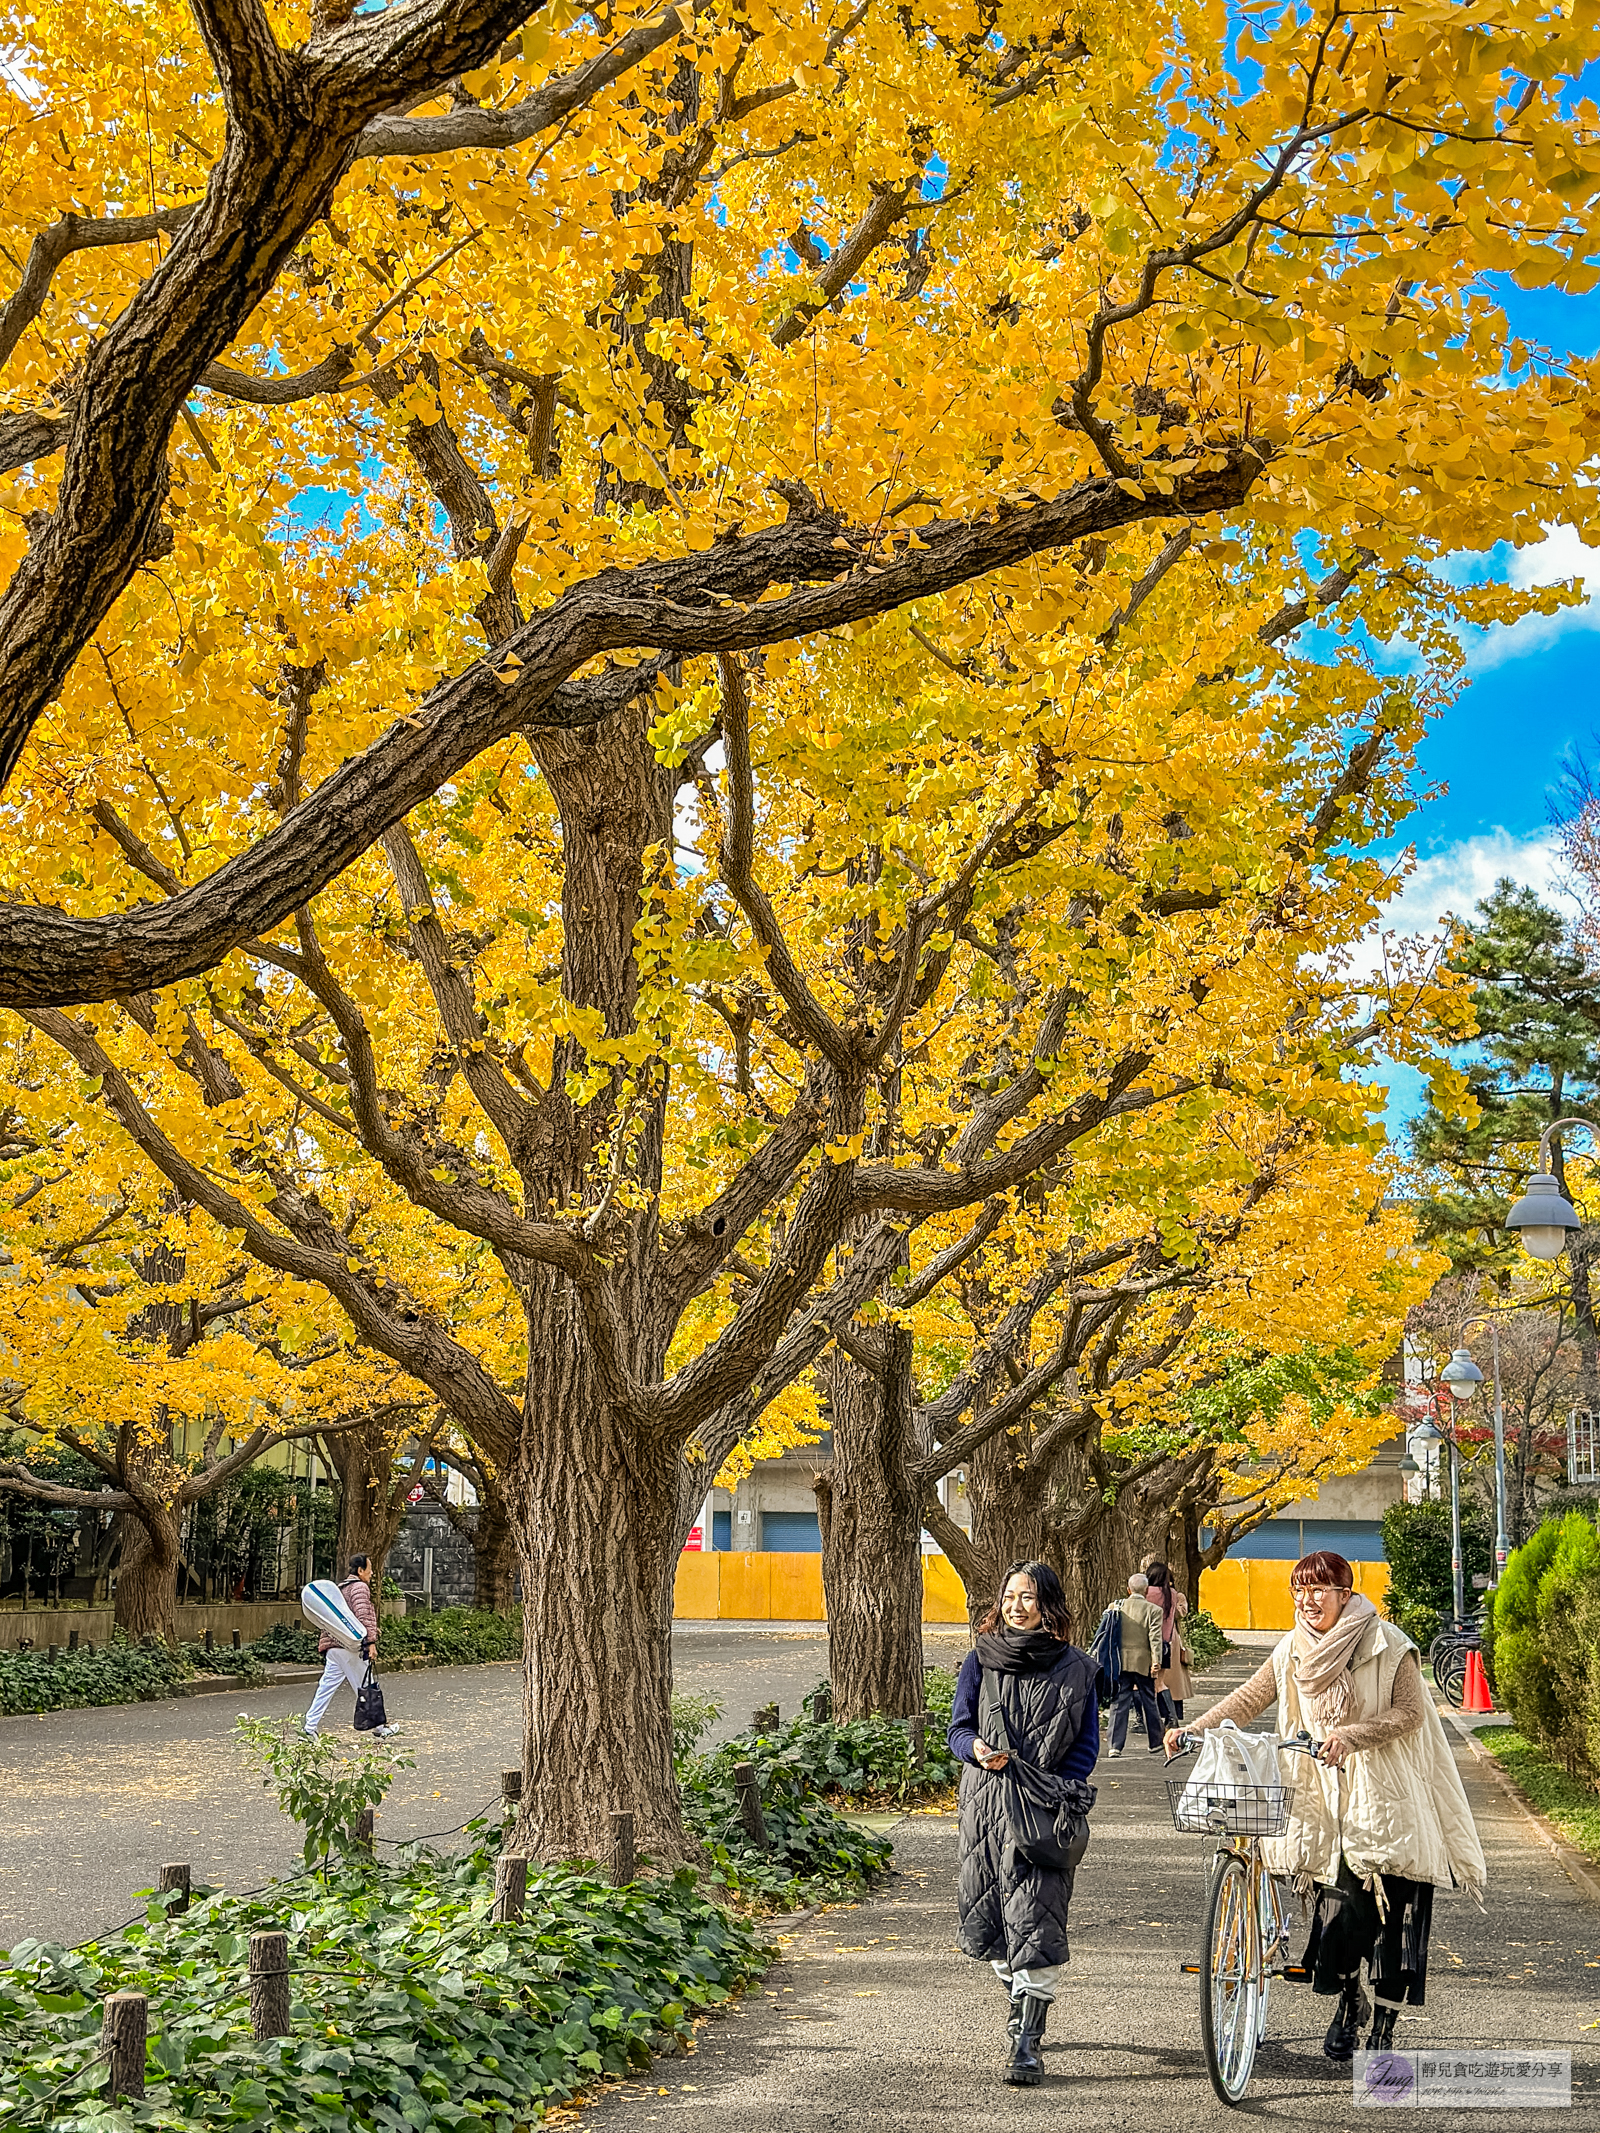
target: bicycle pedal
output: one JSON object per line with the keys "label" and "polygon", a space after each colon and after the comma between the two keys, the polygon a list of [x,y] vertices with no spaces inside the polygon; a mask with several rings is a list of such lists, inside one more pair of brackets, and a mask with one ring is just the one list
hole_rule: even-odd
{"label": "bicycle pedal", "polygon": [[1313,1978],[1313,1971],[1303,1964],[1285,1965],[1280,1974],[1286,1981],[1298,1983],[1311,1983]]}
{"label": "bicycle pedal", "polygon": [[1180,1962],[1179,1969],[1181,1974],[1198,1975],[1202,1974],[1202,1966],[1196,1962]]}

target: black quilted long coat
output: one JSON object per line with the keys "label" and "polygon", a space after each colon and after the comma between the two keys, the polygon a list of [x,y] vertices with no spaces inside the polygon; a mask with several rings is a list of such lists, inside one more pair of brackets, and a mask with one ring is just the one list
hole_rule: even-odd
{"label": "black quilted long coat", "polygon": [[[1062,1964],[1069,1959],[1067,1926],[1075,1869],[1059,1872],[1038,1868],[1018,1856],[1010,1840],[1004,1775],[966,1763],[959,1787],[959,1946],[972,1958],[1003,1961],[1009,1971]],[[1099,1745],[1094,1663],[1081,1649],[1064,1644],[1061,1659],[1046,1672],[998,1675],[1001,1708],[1011,1749],[1045,1771],[1062,1774],[1065,1765],[1082,1772],[1094,1762],[1089,1742],[1079,1742],[1087,1723],[1095,1727],[1094,1749]],[[959,1702],[952,1728],[952,1744],[958,1751]]]}

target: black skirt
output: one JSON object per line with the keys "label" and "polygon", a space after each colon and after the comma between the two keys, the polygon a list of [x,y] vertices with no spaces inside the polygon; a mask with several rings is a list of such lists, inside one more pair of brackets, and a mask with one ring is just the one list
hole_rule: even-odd
{"label": "black skirt", "polygon": [[1313,1989],[1317,1994],[1336,1995],[1365,1959],[1374,1993],[1386,2001],[1420,2007],[1425,2003],[1427,1953],[1431,1927],[1433,1884],[1395,1875],[1382,1875],[1388,1917],[1380,1918],[1376,1897],[1341,1857],[1336,1885],[1318,1889],[1304,1961],[1313,1974]]}

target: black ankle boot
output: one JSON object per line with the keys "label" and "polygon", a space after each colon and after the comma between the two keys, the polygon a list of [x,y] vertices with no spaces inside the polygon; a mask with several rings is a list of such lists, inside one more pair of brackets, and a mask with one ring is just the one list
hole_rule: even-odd
{"label": "black ankle boot", "polygon": [[1043,2076],[1040,2052],[1050,2004],[1048,2000],[1031,1993],[1020,1999],[1021,2019],[1014,2033],[1011,2057],[1004,2078],[1010,2086],[1037,2086]]}
{"label": "black ankle boot", "polygon": [[1354,2056],[1362,2024],[1371,2010],[1357,1974],[1345,1980],[1336,2012],[1325,2037],[1324,2054],[1334,2061],[1348,2061]]}
{"label": "black ankle boot", "polygon": [[1367,2051],[1388,2051],[1393,2049],[1394,2034],[1398,2011],[1397,2007],[1378,2004],[1375,2009],[1373,2024],[1366,2045]]}

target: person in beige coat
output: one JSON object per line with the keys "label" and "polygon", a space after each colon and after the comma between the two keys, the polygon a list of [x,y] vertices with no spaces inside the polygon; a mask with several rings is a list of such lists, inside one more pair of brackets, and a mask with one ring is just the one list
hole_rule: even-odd
{"label": "person in beige coat", "polygon": [[[1354,1575],[1346,1559],[1325,1550],[1301,1559],[1290,1575],[1297,1622],[1254,1676],[1190,1726],[1201,1731],[1230,1720],[1243,1726],[1277,1703],[1280,1734],[1306,1730],[1322,1743],[1322,1761],[1284,1756],[1281,1767],[1295,1790],[1285,1832],[1263,1843],[1264,1864],[1316,1902],[1304,1960],[1318,1994],[1339,1996],[1323,2049],[1332,2060],[1351,2059],[1369,2009],[1359,1973],[1366,1962],[1376,2004],[1368,2050],[1390,2049],[1399,2007],[1423,2005],[1434,1887],[1457,1885],[1480,1900],[1486,1876],[1482,1850],[1439,1714],[1423,1687],[1418,1649],[1353,1589]],[[1182,1746],[1175,1728],[1165,1736],[1170,1753]]]}

